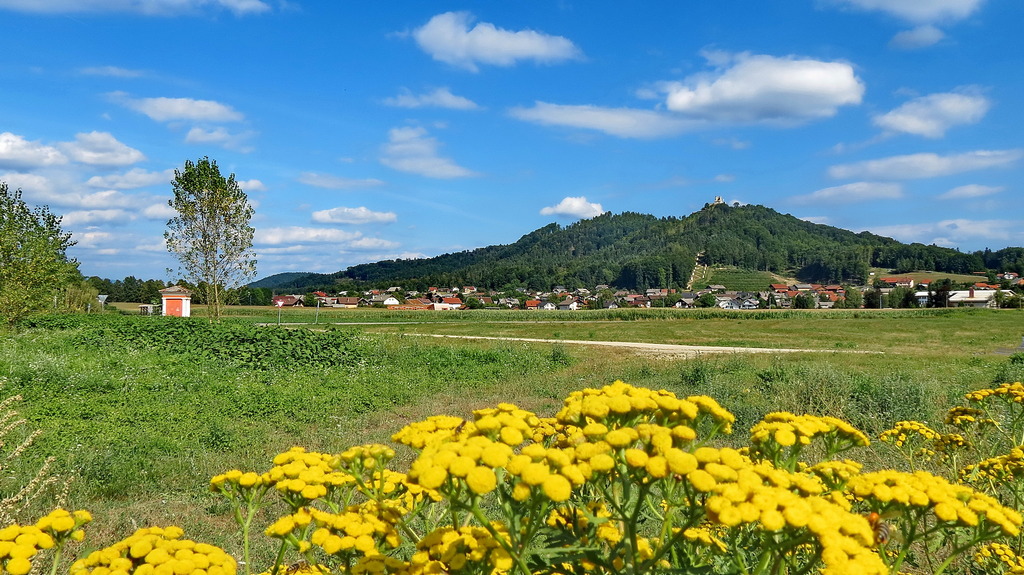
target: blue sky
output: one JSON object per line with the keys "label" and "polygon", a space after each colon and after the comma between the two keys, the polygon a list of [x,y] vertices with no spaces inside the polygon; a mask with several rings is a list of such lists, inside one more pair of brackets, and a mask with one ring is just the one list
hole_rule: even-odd
{"label": "blue sky", "polygon": [[1019,195],[1023,167],[1024,4],[1017,0],[810,0],[683,2],[367,2],[244,0],[0,0],[5,49],[0,57],[0,180],[23,190],[26,201],[50,206],[78,242],[71,252],[85,275],[170,279],[164,270],[177,265],[162,245],[174,168],[207,155],[239,180],[254,206],[259,278],[282,271],[330,272],[381,259],[423,257],[513,241],[553,221],[565,224],[606,211],[685,216],[719,196],[729,202],[762,204],[813,222],[968,250],[1024,245],[1024,206]]}

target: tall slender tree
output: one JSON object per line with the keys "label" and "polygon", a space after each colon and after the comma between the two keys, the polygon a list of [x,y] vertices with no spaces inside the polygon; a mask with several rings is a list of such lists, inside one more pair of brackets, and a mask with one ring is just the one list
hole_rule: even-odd
{"label": "tall slender tree", "polygon": [[204,157],[196,162],[186,161],[184,170],[176,170],[173,182],[173,197],[168,204],[178,213],[167,222],[168,228],[164,235],[168,250],[177,257],[184,278],[200,287],[211,321],[220,321],[225,291],[239,286],[256,274],[256,259],[252,248],[254,229],[249,223],[254,212],[244,192],[235,180],[235,175],[222,176],[216,162]]}

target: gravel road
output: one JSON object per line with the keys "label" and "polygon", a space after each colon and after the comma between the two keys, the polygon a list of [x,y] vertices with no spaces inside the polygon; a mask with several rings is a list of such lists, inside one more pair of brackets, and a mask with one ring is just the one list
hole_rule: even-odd
{"label": "gravel road", "polygon": [[794,349],[788,348],[728,347],[625,342],[578,340],[523,338],[455,335],[405,333],[406,336],[507,341],[518,341],[542,343],[599,346],[612,347],[635,351],[640,354],[659,356],[669,356],[679,358],[688,358],[708,354],[753,353],[767,353],[771,354],[792,353],[882,353],[853,350]]}

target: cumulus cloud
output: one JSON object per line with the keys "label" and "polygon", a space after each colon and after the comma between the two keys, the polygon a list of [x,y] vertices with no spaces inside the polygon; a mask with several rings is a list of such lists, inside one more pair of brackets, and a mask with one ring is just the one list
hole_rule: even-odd
{"label": "cumulus cloud", "polygon": [[757,123],[762,122],[797,123],[808,120],[834,116],[840,106],[861,104],[865,88],[849,63],[831,62],[793,57],[776,57],[765,55],[708,53],[709,60],[721,68],[716,73],[693,76],[681,82],[664,83],[661,88],[667,93],[666,104],[668,109],[688,117],[718,122]]}
{"label": "cumulus cloud", "polygon": [[697,126],[698,124],[655,111],[629,108],[610,108],[587,105],[561,105],[538,101],[531,108],[517,107],[510,109],[509,114],[518,119],[548,126],[561,126],[596,130],[610,135],[627,138],[650,139],[677,135]]}
{"label": "cumulus cloud", "polygon": [[80,74],[93,76],[102,76],[120,78],[136,78],[144,76],[144,72],[137,70],[128,69],[115,66],[96,66],[94,67],[85,67],[78,70]]}
{"label": "cumulus cloud", "polygon": [[56,14],[85,13],[130,13],[148,16],[178,16],[184,14],[198,14],[205,13],[209,7],[226,9],[238,15],[257,14],[271,10],[270,5],[260,0],[149,0],[142,2],[134,0],[0,0],[0,9],[5,9],[33,13]]}
{"label": "cumulus cloud", "polygon": [[169,185],[174,177],[174,170],[168,170],[157,172],[151,172],[141,168],[134,168],[122,174],[111,174],[104,176],[92,176],[86,181],[87,186],[98,188],[133,189],[156,185]]}
{"label": "cumulus cloud", "polygon": [[233,150],[245,153],[251,152],[254,148],[247,143],[257,134],[252,131],[232,132],[223,127],[219,127],[209,130],[197,127],[194,127],[190,129],[185,138],[185,143],[198,144],[212,144],[220,146],[226,149]]}
{"label": "cumulus cloud", "polygon": [[388,98],[384,100],[385,105],[407,108],[417,108],[430,107],[463,110],[473,110],[481,108],[474,102],[464,97],[455,95],[445,86],[423,94],[414,94],[404,87],[398,96]]}
{"label": "cumulus cloud", "polygon": [[379,238],[363,237],[348,243],[345,247],[349,249],[356,250],[394,249],[401,245],[397,242]]}
{"label": "cumulus cloud", "polygon": [[263,182],[257,179],[252,179],[248,180],[235,181],[244,192],[249,193],[259,191],[264,191],[267,189]]}
{"label": "cumulus cloud", "polygon": [[967,243],[992,242],[1004,245],[1019,245],[1024,239],[1024,222],[1008,220],[983,220],[949,219],[936,222],[887,226],[881,226],[870,230],[874,233],[894,238],[904,242],[915,242],[948,246],[957,246]]}
{"label": "cumulus cloud", "polygon": [[956,187],[938,196],[939,199],[947,200],[977,198],[996,194],[1005,190],[1005,187],[999,186],[989,186],[973,184]]}
{"label": "cumulus cloud", "polygon": [[112,100],[128,108],[141,113],[156,121],[165,122],[180,120],[220,122],[234,122],[244,120],[244,115],[235,110],[231,106],[210,100],[200,100],[188,98],[172,98],[166,97],[144,98],[133,98],[122,92],[115,92],[108,95]]}
{"label": "cumulus cloud", "polygon": [[1024,154],[1023,149],[1011,149],[1007,150],[982,150],[944,156],[932,153],[925,153],[897,156],[849,164],[836,165],[829,168],[828,173],[831,177],[839,179],[858,178],[877,180],[885,180],[918,179],[945,176],[971,171],[1008,166],[1018,161]]}
{"label": "cumulus cloud", "polygon": [[68,163],[67,157],[56,147],[42,144],[37,141],[29,141],[19,135],[4,131],[0,136],[0,168],[19,169],[31,169]]}
{"label": "cumulus cloud", "polygon": [[551,215],[568,216],[586,219],[595,217],[605,212],[599,203],[593,203],[588,201],[584,195],[579,197],[564,197],[558,204],[554,206],[545,207],[540,210],[540,215]]}
{"label": "cumulus cloud", "polygon": [[939,138],[944,136],[947,130],[954,126],[978,123],[989,110],[990,101],[972,88],[960,92],[938,93],[914,99],[891,111],[873,118],[874,124],[890,132],[913,134],[931,138]]}
{"label": "cumulus cloud", "polygon": [[383,146],[383,154],[381,163],[396,170],[432,178],[445,179],[468,177],[476,175],[474,172],[458,165],[451,159],[438,155],[439,142],[434,138],[428,136],[426,130],[420,127],[402,127],[389,130],[389,142]]}
{"label": "cumulus cloud", "polygon": [[939,43],[946,35],[939,29],[929,24],[920,26],[915,28],[897,33],[890,41],[890,47],[903,50],[913,50],[927,47]]}
{"label": "cumulus cloud", "polygon": [[77,243],[77,248],[97,248],[108,242],[115,240],[116,236],[109,232],[92,230],[79,233],[72,232],[73,238]]}
{"label": "cumulus cloud", "polygon": [[369,178],[363,179],[354,179],[325,174],[310,172],[306,172],[299,175],[298,182],[311,186],[329,189],[354,189],[380,186],[385,183],[378,179]]}
{"label": "cumulus cloud", "polygon": [[150,205],[144,208],[142,212],[143,216],[152,220],[161,220],[166,221],[178,215],[178,212],[165,202]]}
{"label": "cumulus cloud", "polygon": [[70,159],[77,162],[91,165],[104,166],[127,166],[145,160],[145,155],[140,151],[130,147],[119,141],[111,133],[94,131],[89,133],[78,133],[74,142],[62,143],[60,147]]}
{"label": "cumulus cloud", "polygon": [[314,222],[321,223],[358,224],[375,223],[387,223],[397,221],[397,215],[393,212],[377,212],[364,207],[351,208],[347,207],[338,207],[314,212],[311,217]]}
{"label": "cumulus cloud", "polygon": [[971,15],[980,7],[984,0],[833,0],[838,3],[866,11],[881,11],[903,20],[916,23],[923,23],[961,20]]}
{"label": "cumulus cloud", "polygon": [[832,220],[827,216],[806,216],[798,218],[812,223],[827,225]]}
{"label": "cumulus cloud", "polygon": [[581,57],[581,51],[569,40],[560,36],[554,36],[530,30],[512,31],[499,28],[490,23],[480,22],[470,28],[474,21],[473,16],[467,12],[448,12],[433,17],[422,27],[415,30],[412,35],[421,49],[437,60],[475,72],[480,64],[511,66],[522,60],[531,60],[542,63],[555,63]]}
{"label": "cumulus cloud", "polygon": [[882,199],[894,199],[903,197],[903,190],[901,184],[878,182],[855,182],[849,184],[821,189],[806,195],[792,197],[792,201],[803,204],[817,203],[840,204],[854,203]]}
{"label": "cumulus cloud", "polygon": [[255,230],[254,244],[275,245],[290,243],[337,243],[348,242],[363,236],[358,232],[348,232],[343,230],[294,226],[282,227],[259,228]]}
{"label": "cumulus cloud", "polygon": [[122,209],[102,209],[98,210],[89,210],[71,211],[62,215],[62,225],[71,227],[94,224],[124,224],[136,218],[132,213]]}

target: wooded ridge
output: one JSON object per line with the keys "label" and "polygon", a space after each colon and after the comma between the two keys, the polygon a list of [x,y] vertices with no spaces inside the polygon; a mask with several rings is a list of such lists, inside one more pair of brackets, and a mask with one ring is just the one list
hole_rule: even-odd
{"label": "wooded ridge", "polygon": [[513,287],[548,289],[555,285],[589,287],[605,284],[631,290],[652,287],[685,287],[699,254],[701,264],[767,271],[809,282],[864,283],[871,267],[889,268],[895,273],[918,270],[965,274],[991,270],[1024,273],[1024,247],[969,253],[934,245],[908,244],[867,232],[856,233],[827,225],[812,223],[761,205],[732,206],[715,202],[686,217],[659,217],[637,213],[605,214],[564,226],[553,223],[529,233],[512,244],[491,246],[428,258],[389,260],[356,265],[332,274],[279,273],[249,285],[253,286],[298,290],[345,285],[401,285],[407,289],[471,285],[486,289]]}

